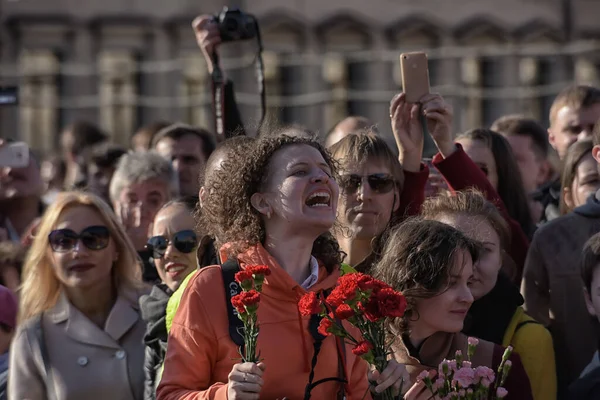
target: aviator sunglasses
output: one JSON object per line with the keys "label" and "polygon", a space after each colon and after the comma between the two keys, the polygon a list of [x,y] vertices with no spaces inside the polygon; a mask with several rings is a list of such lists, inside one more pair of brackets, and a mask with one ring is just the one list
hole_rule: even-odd
{"label": "aviator sunglasses", "polygon": [[365,179],[372,190],[377,193],[384,194],[393,190],[395,183],[394,179],[389,174],[381,173],[371,174],[366,176],[362,176],[354,174],[346,175],[342,175],[340,179],[340,185],[346,193],[355,193],[362,184]]}
{"label": "aviator sunglasses", "polygon": [[171,243],[176,249],[182,253],[189,253],[195,250],[198,243],[196,233],[192,230],[184,230],[175,233],[170,240],[163,236],[154,236],[149,239],[147,243],[146,248],[152,252],[152,256],[155,260],[164,257],[169,243]]}
{"label": "aviator sunglasses", "polygon": [[78,234],[70,229],[62,229],[54,230],[48,235],[49,244],[54,252],[67,252],[73,250],[76,246],[79,239],[85,247],[91,250],[100,250],[106,248],[109,243],[110,233],[107,227],[103,226],[91,226],[84,229]]}

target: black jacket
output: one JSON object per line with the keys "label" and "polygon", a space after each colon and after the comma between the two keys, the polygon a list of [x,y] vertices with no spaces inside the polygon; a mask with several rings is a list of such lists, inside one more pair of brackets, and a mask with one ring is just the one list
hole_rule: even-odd
{"label": "black jacket", "polygon": [[145,377],[144,400],[156,400],[156,394],[155,392],[157,375],[163,363],[166,352],[168,335],[166,327],[166,308],[169,300],[173,292],[164,284],[154,285],[149,295],[145,295],[140,298],[140,305],[143,320],[146,322],[146,333],[144,337],[145,349],[145,358],[144,365]]}
{"label": "black jacket", "polygon": [[495,286],[488,294],[477,300],[473,303],[466,318],[463,333],[466,335],[475,337],[501,345],[507,328],[511,322],[516,309],[525,302],[518,289],[504,273],[500,272]]}
{"label": "black jacket", "polygon": [[569,400],[593,400],[600,399],[600,366],[573,383],[569,388]]}

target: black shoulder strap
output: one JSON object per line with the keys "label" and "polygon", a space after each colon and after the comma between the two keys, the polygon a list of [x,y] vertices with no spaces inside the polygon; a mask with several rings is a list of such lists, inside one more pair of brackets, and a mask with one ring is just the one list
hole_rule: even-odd
{"label": "black shoulder strap", "polygon": [[[338,376],[336,377],[325,378],[315,382],[313,382],[315,373],[315,369],[323,341],[326,337],[322,335],[318,332],[318,328],[323,317],[317,314],[312,314],[309,323],[309,331],[313,339],[313,349],[314,349],[308,383],[305,388],[305,394],[304,399],[307,400],[311,398],[311,393],[313,388],[320,384],[331,381],[336,381],[340,383],[340,389],[337,395],[337,399],[345,399],[344,384],[348,382],[344,372],[345,354],[340,354],[339,350],[337,351],[338,355]],[[325,297],[330,293],[327,291],[323,292]],[[341,347],[345,350],[343,342]]]}
{"label": "black shoulder strap", "polygon": [[516,326],[515,331],[516,332],[522,327],[526,325],[531,323],[541,325],[541,323],[535,320],[526,320],[521,322]]}
{"label": "black shoulder strap", "polygon": [[244,347],[244,339],[241,333],[243,330],[243,322],[238,318],[237,313],[231,302],[232,297],[242,292],[242,289],[235,280],[235,274],[240,271],[240,267],[236,259],[230,259],[221,265],[221,269],[225,292],[226,304],[228,316],[230,337],[235,344],[241,347]]}

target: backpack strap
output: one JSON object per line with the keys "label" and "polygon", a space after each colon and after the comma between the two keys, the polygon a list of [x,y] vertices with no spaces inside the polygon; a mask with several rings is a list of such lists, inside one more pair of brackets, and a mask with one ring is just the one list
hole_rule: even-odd
{"label": "backpack strap", "polygon": [[240,271],[240,265],[236,259],[230,259],[221,265],[221,270],[223,281],[229,325],[229,333],[232,340],[237,346],[242,348],[243,352],[244,338],[242,334],[244,328],[241,319],[237,316],[237,312],[231,302],[232,297],[242,292],[242,288],[240,286],[235,280],[235,274]]}
{"label": "backpack strap", "polygon": [[[341,342],[341,347],[343,354],[340,352],[336,337],[336,351],[338,355],[338,376],[321,379],[313,383],[316,365],[323,341],[326,337],[322,335],[318,332],[318,328],[323,317],[316,314],[312,314],[309,323],[309,331],[313,339],[313,347],[314,349],[308,383],[305,389],[305,393],[304,400],[310,399],[312,389],[320,384],[331,381],[336,381],[340,383],[340,389],[337,396],[337,399],[345,399],[345,385],[348,381],[345,372],[345,346],[343,342]],[[328,291],[324,292],[325,298],[329,293]]]}
{"label": "backpack strap", "polygon": [[535,320],[531,319],[528,320],[522,321],[516,326],[516,327],[514,332],[516,333],[519,329],[526,325],[531,323],[539,325],[541,325],[541,323]]}

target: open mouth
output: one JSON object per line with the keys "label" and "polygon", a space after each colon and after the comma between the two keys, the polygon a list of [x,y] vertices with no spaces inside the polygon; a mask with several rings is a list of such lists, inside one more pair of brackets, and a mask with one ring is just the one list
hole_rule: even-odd
{"label": "open mouth", "polygon": [[183,271],[187,268],[186,265],[180,264],[170,264],[165,267],[166,272],[175,274]]}
{"label": "open mouth", "polygon": [[327,192],[321,191],[323,192],[316,192],[310,195],[306,200],[305,204],[310,207],[330,207],[331,203],[331,195]]}

